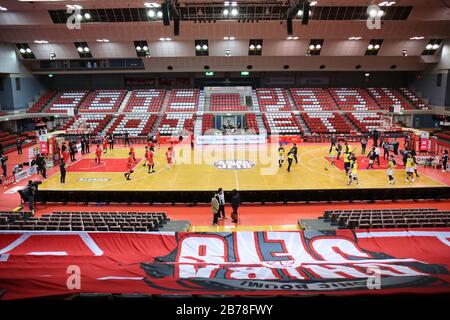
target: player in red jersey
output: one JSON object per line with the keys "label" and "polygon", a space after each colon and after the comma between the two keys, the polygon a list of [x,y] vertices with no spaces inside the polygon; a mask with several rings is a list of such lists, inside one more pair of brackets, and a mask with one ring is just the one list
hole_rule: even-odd
{"label": "player in red jersey", "polygon": [[156,136],[156,142],[158,145],[158,150],[160,147],[160,140],[161,136],[160,138],[160,133],[161,132],[157,131]]}
{"label": "player in red jersey", "polygon": [[143,167],[144,165],[145,167],[148,163],[148,159],[149,153],[148,146],[145,146],[144,161]]}
{"label": "player in red jersey", "polygon": [[128,179],[126,180],[131,180],[130,177],[133,172],[133,165],[134,161],[132,153],[130,151],[129,156],[127,162],[127,172],[123,175]]}
{"label": "player in red jersey", "polygon": [[166,154],[166,158],[167,164],[168,169],[171,169],[173,164],[172,152],[169,147],[168,149],[165,154]]}
{"label": "player in red jersey", "polygon": [[102,153],[102,149],[98,143],[95,153],[96,154],[95,163],[100,164],[101,157]]}
{"label": "player in red jersey", "polygon": [[106,155],[107,151],[108,145],[108,140],[106,136],[105,136],[103,140],[103,151]]}
{"label": "player in red jersey", "polygon": [[69,160],[70,156],[70,153],[68,148],[66,148],[62,154],[62,159],[63,157],[64,163],[66,163],[67,164]]}
{"label": "player in red jersey", "polygon": [[150,149],[148,152],[147,162],[148,164],[148,173],[153,173],[155,172],[154,167],[154,153],[153,149]]}
{"label": "player in red jersey", "polygon": [[155,145],[153,141],[152,140],[149,142],[149,146],[148,146],[150,150],[154,150]]}
{"label": "player in red jersey", "polygon": [[135,161],[133,162],[137,162],[137,161],[135,157],[135,152],[133,144],[130,142],[130,149],[129,154],[133,157],[131,158]]}

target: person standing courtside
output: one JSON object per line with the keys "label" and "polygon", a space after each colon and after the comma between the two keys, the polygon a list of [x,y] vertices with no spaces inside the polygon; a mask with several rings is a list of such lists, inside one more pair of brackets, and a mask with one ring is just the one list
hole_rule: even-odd
{"label": "person standing courtside", "polygon": [[293,157],[295,160],[296,164],[298,164],[298,160],[297,156],[298,152],[298,149],[295,143],[294,143],[290,151],[288,152],[291,153],[292,153]]}
{"label": "person standing courtside", "polygon": [[66,165],[63,159],[61,159],[60,162],[60,183],[65,183],[66,173]]}
{"label": "person standing courtside", "polygon": [[219,203],[217,199],[217,194],[213,194],[212,196],[211,203],[211,208],[213,215],[213,225],[216,226],[217,226],[218,219],[219,215],[218,216],[219,208]]}
{"label": "person standing courtside", "polygon": [[218,216],[219,218],[223,219],[227,219],[225,215],[225,199],[224,192],[222,188],[219,188],[217,194],[217,198],[219,203]]}
{"label": "person standing courtside", "polygon": [[362,142],[361,140],[361,146],[362,150],[361,151],[361,155],[365,155],[366,151],[367,143],[368,145],[368,140],[366,138],[363,138]]}
{"label": "person standing courtside", "polygon": [[130,145],[129,134],[128,132],[125,132],[124,137],[124,146],[125,148],[128,144],[128,146]]}
{"label": "person standing courtside", "polygon": [[113,133],[109,135],[109,149],[112,150],[114,149],[114,135]]}
{"label": "person standing courtside", "polygon": [[22,142],[20,138],[19,137],[16,141],[17,151],[19,155],[22,155]]}
{"label": "person standing courtside", "polygon": [[445,150],[442,158],[442,172],[446,172],[447,171],[448,155],[448,150]]}
{"label": "person standing courtside", "polygon": [[241,204],[241,199],[239,194],[236,189],[233,189],[232,193],[233,195],[231,199],[231,205],[233,210],[232,213],[232,221],[233,223],[237,223],[238,221],[238,209]]}
{"label": "person standing courtside", "polygon": [[342,152],[342,146],[340,142],[338,140],[337,147],[337,160],[340,160],[340,156]]}
{"label": "person standing courtside", "polygon": [[294,155],[292,151],[293,150],[289,151],[287,158],[288,160],[288,166],[287,170],[289,173],[293,162],[294,156]]}

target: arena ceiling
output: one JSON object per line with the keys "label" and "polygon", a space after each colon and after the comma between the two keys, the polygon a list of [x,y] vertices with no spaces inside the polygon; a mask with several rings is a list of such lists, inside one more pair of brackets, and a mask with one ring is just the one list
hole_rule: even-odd
{"label": "arena ceiling", "polygon": [[[432,63],[437,63],[448,48],[450,36],[450,0],[399,0],[389,6],[378,6],[383,12],[379,29],[368,29],[367,24],[367,7],[387,1],[329,0],[310,1],[311,15],[307,24],[302,24],[302,16],[297,14],[303,7],[303,0],[278,1],[274,0],[246,0],[236,1],[236,6],[225,6],[224,1],[172,1],[168,3],[169,25],[165,25],[163,16],[157,12],[163,10],[165,4],[161,1],[153,2],[164,6],[151,8],[146,1],[105,0],[55,1],[32,1],[2,0],[0,4],[0,42],[7,42],[15,47],[19,58],[23,59],[16,44],[27,44],[33,53],[33,59],[48,60],[51,53],[55,53],[57,59],[81,59],[74,42],[86,42],[93,58],[136,58],[139,54],[136,50],[135,41],[147,41],[148,52],[144,58],[146,71],[163,71],[169,64],[177,71],[200,71],[205,64],[214,67],[218,71],[233,70],[240,66],[253,65],[255,70],[273,71],[282,70],[287,63],[291,70],[315,70],[321,65],[326,65],[326,70],[349,70],[361,63],[365,69],[388,70],[395,64],[397,70],[422,70]],[[80,28],[71,30],[67,26],[67,5],[82,6]],[[207,56],[198,56],[195,40],[208,40]],[[262,40],[262,46],[258,54],[248,48],[252,40]],[[381,40],[379,49],[372,52],[367,49],[371,42]],[[426,51],[426,46],[431,42],[441,41],[437,50]],[[322,40],[320,50],[309,50],[312,41]],[[179,35],[174,34],[175,20],[179,20]],[[292,19],[292,33],[288,34],[288,19]],[[237,10],[237,15],[230,15],[233,9]],[[230,10],[225,17],[224,9]],[[155,13],[149,16],[149,10]],[[87,12],[89,19],[84,19]],[[354,36],[358,40],[350,40]]]}

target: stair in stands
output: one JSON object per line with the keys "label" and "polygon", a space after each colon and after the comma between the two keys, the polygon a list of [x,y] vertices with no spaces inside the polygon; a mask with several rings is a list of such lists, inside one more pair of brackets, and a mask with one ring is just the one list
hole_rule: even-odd
{"label": "stair in stands", "polygon": [[303,130],[304,134],[306,135],[310,135],[311,133],[310,129],[304,121],[300,114],[298,115],[296,115],[296,117],[298,120],[302,130]]}
{"label": "stair in stands", "polygon": [[259,103],[257,97],[256,90],[253,89],[252,92],[252,102],[254,113],[255,111],[256,120],[258,127],[259,133],[262,135],[267,135],[267,131],[264,125],[264,123],[261,115],[261,111],[259,105]]}
{"label": "stair in stands", "polygon": [[[169,91],[168,89],[165,94],[163,102],[161,108],[160,112],[161,114],[165,113],[168,108],[169,100],[171,93],[170,89]],[[157,121],[158,126],[156,126],[156,129],[159,125],[159,122]]]}
{"label": "stair in stands", "polygon": [[348,116],[346,113],[343,113],[342,116],[345,120],[352,128],[355,132],[358,132],[359,131],[357,126],[355,124]]}
{"label": "stair in stands", "polygon": [[123,100],[122,101],[120,106],[117,112],[120,113],[122,113],[125,108],[126,107],[132,93],[132,91],[127,91],[127,92]]}

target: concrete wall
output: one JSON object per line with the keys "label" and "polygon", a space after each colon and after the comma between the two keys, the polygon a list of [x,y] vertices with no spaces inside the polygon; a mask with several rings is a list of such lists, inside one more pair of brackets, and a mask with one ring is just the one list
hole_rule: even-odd
{"label": "concrete wall", "polygon": [[7,111],[12,110],[14,109],[12,92],[11,81],[10,77],[6,76],[0,78],[1,83],[0,88],[0,110],[4,110],[2,111],[9,110]]}
{"label": "concrete wall", "polygon": [[[45,90],[44,84],[37,78],[33,77],[11,77],[12,91],[14,106],[15,110],[21,109],[28,108],[28,103],[34,100],[36,96],[40,96],[41,92]],[[16,79],[20,79],[20,90],[16,90]]]}
{"label": "concrete wall", "polygon": [[[409,86],[414,90],[420,92],[423,96],[429,100],[430,104],[441,106],[446,106],[450,107],[450,41],[446,41],[439,53],[439,62],[436,64],[427,68],[424,72],[418,73],[412,73],[409,79]],[[437,78],[440,73],[442,78],[440,86],[437,86]]]}
{"label": "concrete wall", "polygon": [[[450,96],[448,89],[448,76],[449,78],[448,70],[441,70],[431,71],[428,73],[413,74],[410,80],[410,88],[416,91],[421,93],[423,97],[427,98],[430,104],[435,105],[441,106],[448,105],[448,100]],[[441,74],[441,84],[439,87],[437,84],[438,74]]]}

